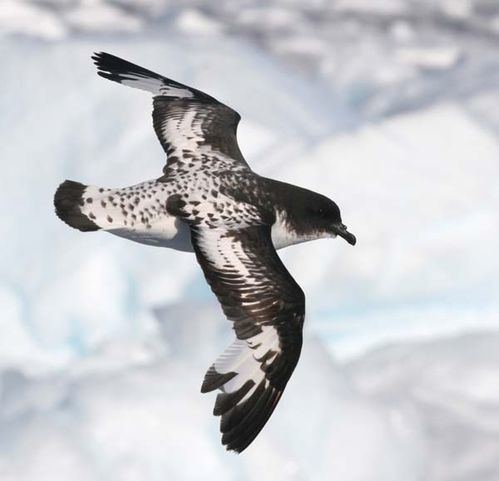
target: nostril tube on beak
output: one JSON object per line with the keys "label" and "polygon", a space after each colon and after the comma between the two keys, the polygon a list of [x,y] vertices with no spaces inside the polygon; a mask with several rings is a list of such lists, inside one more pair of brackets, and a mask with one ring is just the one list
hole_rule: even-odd
{"label": "nostril tube on beak", "polygon": [[356,244],[356,237],[347,230],[347,226],[342,223],[335,225],[333,225],[333,232],[337,235],[345,239],[349,244],[354,245]]}

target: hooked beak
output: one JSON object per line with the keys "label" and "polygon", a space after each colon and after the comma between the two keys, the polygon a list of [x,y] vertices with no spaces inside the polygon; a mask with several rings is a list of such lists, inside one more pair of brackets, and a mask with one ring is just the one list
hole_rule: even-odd
{"label": "hooked beak", "polygon": [[356,244],[356,238],[354,235],[347,231],[347,226],[341,223],[337,224],[333,224],[332,229],[333,233],[345,239],[349,244],[354,245]]}

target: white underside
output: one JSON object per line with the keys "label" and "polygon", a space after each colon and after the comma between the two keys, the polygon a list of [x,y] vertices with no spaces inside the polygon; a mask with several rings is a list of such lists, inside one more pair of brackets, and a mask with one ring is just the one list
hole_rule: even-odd
{"label": "white underside", "polygon": [[[138,225],[137,228],[105,228],[106,231],[123,238],[136,242],[152,246],[163,247],[185,252],[193,252],[188,225],[175,217],[165,215],[148,229],[145,229],[142,225]],[[275,223],[272,227],[271,234],[273,244],[276,250],[292,245],[316,239],[314,237],[302,237],[296,235],[293,231],[289,230],[282,215],[278,215]]]}
{"label": "white underside", "polygon": [[172,216],[170,217],[164,217],[159,221],[151,226],[151,228],[146,229],[141,226],[138,228],[123,228],[105,229],[109,232],[120,237],[143,244],[159,247],[164,247],[186,252],[193,252],[188,225],[176,218]]}

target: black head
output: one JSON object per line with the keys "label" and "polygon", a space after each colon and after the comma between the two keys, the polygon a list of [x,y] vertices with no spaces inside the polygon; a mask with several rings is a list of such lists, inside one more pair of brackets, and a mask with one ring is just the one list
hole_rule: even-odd
{"label": "black head", "polygon": [[356,239],[354,235],[347,231],[347,227],[342,222],[340,210],[334,201],[320,194],[304,189],[294,192],[295,195],[292,203],[288,208],[288,219],[292,224],[295,230],[304,234],[313,232],[328,235],[340,236],[352,245],[355,245]]}
{"label": "black head", "polygon": [[312,195],[306,197],[304,207],[311,226],[329,234],[337,235],[343,238],[352,245],[355,245],[356,239],[354,235],[347,231],[347,226],[342,223],[340,210],[336,203],[330,199],[322,195],[315,193],[311,193]]}

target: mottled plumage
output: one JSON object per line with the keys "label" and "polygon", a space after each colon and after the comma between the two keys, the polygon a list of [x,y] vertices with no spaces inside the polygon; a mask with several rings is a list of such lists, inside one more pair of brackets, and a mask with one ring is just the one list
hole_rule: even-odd
{"label": "mottled plumage", "polygon": [[221,417],[222,442],[228,449],[241,452],[254,440],[272,414],[299,359],[302,342],[302,329],[305,313],[305,296],[278,257],[276,249],[300,242],[339,235],[355,245],[355,238],[342,223],[339,209],[333,201],[324,196],[302,188],[259,176],[250,169],[238,147],[236,136],[239,114],[207,94],[105,53],[97,53],[93,58],[101,76],[110,80],[153,93],[153,126],[167,157],[162,176],[130,187],[111,189],[88,186],[72,181],[64,181],[56,191],[54,201],[57,215],[69,225],[83,231],[103,230],[141,243],[194,252],[207,280],[228,319],[233,322],[236,339],[208,369],[202,387],[202,392],[219,390],[213,414]]}

